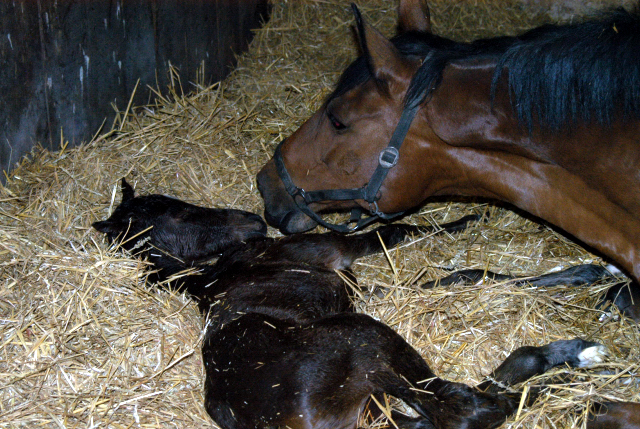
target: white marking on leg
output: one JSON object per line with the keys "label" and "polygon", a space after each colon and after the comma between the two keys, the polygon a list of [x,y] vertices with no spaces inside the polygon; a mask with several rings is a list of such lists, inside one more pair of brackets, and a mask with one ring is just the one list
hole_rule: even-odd
{"label": "white marking on leg", "polygon": [[609,273],[610,273],[615,276],[624,276],[624,274],[620,269],[613,265],[609,264],[608,263],[605,267]]}
{"label": "white marking on leg", "polygon": [[579,367],[583,367],[591,365],[597,363],[603,362],[605,358],[608,353],[607,348],[601,345],[596,345],[598,346],[589,347],[583,350],[578,356],[580,362]]}

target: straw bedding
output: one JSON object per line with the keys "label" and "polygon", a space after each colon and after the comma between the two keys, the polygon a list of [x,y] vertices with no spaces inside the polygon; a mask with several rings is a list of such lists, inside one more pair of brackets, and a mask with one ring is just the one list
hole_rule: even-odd
{"label": "straw bedding", "polygon": [[[213,425],[203,409],[200,344],[203,321],[189,298],[145,285],[144,263],[108,247],[101,236],[90,228],[92,222],[106,217],[120,198],[116,182],[125,175],[141,193],[165,193],[199,205],[238,208],[261,213],[262,205],[254,183],[255,174],[269,158],[277,142],[297,128],[320,104],[343,68],[357,53],[350,37],[351,18],[347,1],[315,1],[274,3],[271,21],[258,31],[250,49],[227,81],[213,85],[181,81],[175,70],[173,92],[150,106],[130,108],[120,114],[110,131],[86,145],[53,153],[37,149],[10,174],[0,193],[0,427],[88,428],[92,427],[199,428]],[[419,283],[447,274],[449,269],[487,268],[504,273],[537,274],[599,259],[557,232],[503,208],[478,202],[458,203],[429,203],[405,221],[421,224],[449,221],[469,213],[487,212],[491,219],[455,236],[419,237],[388,254],[364,259],[354,267],[360,282],[356,303],[358,309],[388,323],[419,350],[440,376],[472,384],[479,382],[516,347],[578,336],[604,343],[612,354],[607,362],[593,369],[556,371],[567,376],[549,381],[555,385],[534,406],[522,410],[506,424],[510,427],[546,428],[584,425],[585,406],[596,399],[640,400],[637,372],[640,334],[634,325],[616,316],[599,321],[594,305],[605,286],[536,290],[497,283],[471,287],[418,288]],[[516,2],[461,2],[457,5],[444,0],[431,2],[435,32],[459,39],[510,33],[539,24],[548,17],[535,14]],[[396,21],[395,2],[376,0],[361,3],[366,18],[390,36]],[[363,422],[368,427],[380,427],[384,422]],[[191,96],[177,96],[179,87]]]}

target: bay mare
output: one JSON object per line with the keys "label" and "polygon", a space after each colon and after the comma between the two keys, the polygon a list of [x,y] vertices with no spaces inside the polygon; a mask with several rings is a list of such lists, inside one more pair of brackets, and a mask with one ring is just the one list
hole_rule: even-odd
{"label": "bay mare", "polygon": [[[274,156],[259,172],[257,182],[265,203],[265,219],[284,233],[304,232],[323,222],[317,213],[356,208],[382,218],[421,206],[429,197],[460,196],[485,197],[506,202],[557,226],[613,262],[636,281],[621,290],[626,314],[640,321],[640,185],[640,18],[638,13],[619,9],[607,12],[597,19],[572,25],[545,25],[516,37],[504,37],[459,43],[431,34],[428,7],[422,0],[402,0],[399,11],[399,35],[389,41],[373,28],[359,21],[359,36],[362,55],[344,71],[335,89],[320,109],[278,147]],[[409,128],[399,143],[393,139],[403,124]],[[408,126],[405,116],[413,110]],[[382,179],[375,170],[384,170]]]}

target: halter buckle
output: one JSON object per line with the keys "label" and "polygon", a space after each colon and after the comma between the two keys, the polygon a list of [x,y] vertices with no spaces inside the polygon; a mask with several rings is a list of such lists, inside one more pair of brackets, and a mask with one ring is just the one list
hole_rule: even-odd
{"label": "halter buckle", "polygon": [[295,201],[295,198],[299,196],[300,198],[301,196],[302,200],[306,202],[307,197],[305,196],[307,195],[305,190],[302,188],[296,187],[295,190],[295,192],[291,194],[292,197]]}
{"label": "halter buckle", "polygon": [[379,157],[379,165],[384,168],[389,169],[396,165],[398,161],[399,157],[399,151],[394,147],[387,147],[380,152]]}

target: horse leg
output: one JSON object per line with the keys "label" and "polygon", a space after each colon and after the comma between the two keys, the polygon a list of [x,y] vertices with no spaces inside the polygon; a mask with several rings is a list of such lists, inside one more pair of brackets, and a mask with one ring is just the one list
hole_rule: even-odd
{"label": "horse leg", "polygon": [[332,232],[321,234],[295,235],[286,237],[273,246],[270,251],[275,258],[307,263],[313,265],[330,269],[344,270],[349,268],[355,260],[361,257],[381,252],[386,248],[391,248],[404,241],[406,237],[423,233],[448,232],[452,233],[464,230],[470,222],[480,219],[481,215],[468,215],[456,221],[444,224],[436,228],[415,226],[406,224],[393,224],[381,226],[369,232],[353,235],[344,235]]}
{"label": "horse leg", "polygon": [[258,314],[248,314],[227,325],[221,330],[207,334],[202,348],[207,375],[205,383],[205,403],[208,413],[226,429],[241,429],[263,423],[265,427],[287,425],[293,429],[355,428],[358,417],[371,394],[386,393],[404,401],[421,415],[418,419],[403,418],[395,413],[399,428],[477,429],[498,427],[517,407],[521,393],[508,393],[508,387],[563,363],[580,365],[600,357],[601,345],[580,340],[560,341],[541,347],[524,347],[517,350],[492,374],[492,379],[476,388],[438,378],[417,351],[392,329],[366,315],[350,313],[343,313],[316,320],[308,325],[295,325]]}
{"label": "horse leg", "polygon": [[355,429],[358,419],[371,395],[390,394],[415,404],[414,384],[408,381],[430,380],[434,386],[439,382],[419,354],[389,327],[365,315],[352,313],[343,313],[318,319],[308,324],[295,324],[254,313],[245,315],[219,329],[208,332],[203,343],[203,359],[206,371],[205,388],[205,407],[214,420],[224,429],[240,429],[260,427],[289,427],[293,429]]}
{"label": "horse leg", "polygon": [[608,302],[610,302],[619,309],[621,313],[635,321],[636,323],[640,323],[640,284],[636,281],[629,282],[622,282],[610,287],[602,301],[598,304],[598,308],[602,307]]}
{"label": "horse leg", "polygon": [[[349,384],[341,385],[341,389],[350,397],[359,389],[355,386],[371,385],[372,393],[386,393],[402,400],[421,415],[415,419],[396,413],[391,414],[398,428],[411,429],[458,429],[465,428],[470,429],[491,428],[500,425],[517,407],[518,399],[497,394],[487,393],[463,384],[452,382],[438,378],[418,352],[389,327],[364,315],[356,314],[344,314],[330,319],[335,321],[339,316],[341,329],[338,335],[343,344],[348,343],[350,359],[348,367],[357,368],[357,372],[350,372],[347,377],[341,378],[349,380]],[[336,390],[335,386],[319,388],[323,391],[331,392]],[[314,323],[315,328],[325,330],[326,327]],[[318,386],[324,383],[324,380],[319,380]],[[539,370],[547,370],[546,365]],[[565,359],[569,361],[573,354]],[[332,403],[333,408],[338,404]]]}
{"label": "horse leg", "polygon": [[[415,382],[423,391],[413,391],[413,396],[400,397],[422,415],[414,419],[395,412],[392,416],[398,427],[407,429],[438,428],[448,429],[461,428],[493,428],[501,425],[517,408],[522,393],[509,391],[511,386],[543,373],[556,366],[564,364],[575,366],[584,366],[601,360],[604,348],[598,344],[578,339],[563,341],[557,341],[541,347],[522,347],[513,352],[492,374],[489,380],[474,388],[461,384],[437,379]],[[534,399],[538,392],[531,392],[530,400]]]}
{"label": "horse leg", "polygon": [[438,286],[463,285],[473,285],[480,284],[487,280],[498,281],[504,281],[513,279],[513,276],[498,274],[493,272],[480,269],[466,269],[464,270],[460,270],[441,278],[424,283],[420,287],[424,289],[431,289]]}
{"label": "horse leg", "polygon": [[540,347],[524,346],[517,349],[492,373],[488,380],[479,385],[478,389],[487,392],[495,393],[504,391],[506,387],[514,385],[546,372],[554,367],[565,364],[575,367],[582,367],[602,361],[606,349],[600,344],[576,338],[572,340],[559,340]]}
{"label": "horse leg", "polygon": [[[459,284],[468,285],[478,284],[488,280],[497,281],[505,281],[512,280],[517,286],[550,287],[559,285],[576,286],[587,285],[617,277],[606,267],[590,264],[576,266],[557,272],[531,277],[518,277],[496,273],[479,269],[460,270],[442,278],[424,283],[421,287],[427,289],[437,286],[446,286]],[[618,308],[621,313],[640,324],[640,286],[637,282],[621,282],[611,287],[602,301],[596,306],[601,309],[606,302],[610,302]]]}
{"label": "horse leg", "polygon": [[436,227],[425,227],[403,224],[393,224],[381,226],[369,232],[352,237],[347,237],[344,243],[349,245],[351,262],[360,257],[382,252],[384,247],[391,248],[404,241],[406,237],[413,235],[444,232],[453,233],[462,231],[468,227],[469,223],[480,220],[483,215],[467,215],[455,221],[443,224]]}
{"label": "horse leg", "polygon": [[465,284],[467,285],[480,283],[487,280],[500,281],[513,280],[516,285],[530,285],[536,287],[548,287],[560,285],[565,285],[576,286],[586,284],[591,284],[613,276],[606,268],[598,265],[586,264],[572,267],[561,271],[533,277],[518,277],[507,275],[498,274],[491,271],[487,271],[479,269],[470,269],[457,271],[443,278],[424,283],[421,288],[432,288],[438,285],[445,286],[456,284]]}
{"label": "horse leg", "polygon": [[[541,347],[521,347],[513,353],[494,371],[490,380],[484,382],[477,388],[490,392],[499,392],[509,386],[523,381],[536,375],[541,374],[553,367],[564,363],[580,367],[601,361],[605,348],[599,344],[578,339],[557,341]],[[591,411],[586,429],[640,429],[640,404],[628,402],[596,403]],[[533,390],[528,399],[531,404],[536,397],[540,390]]]}

